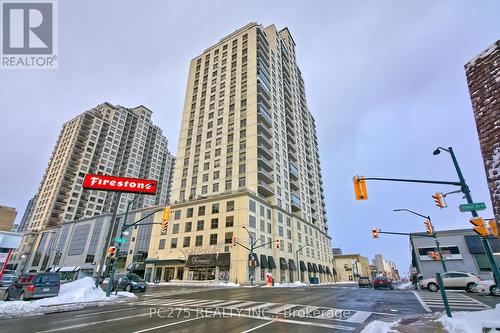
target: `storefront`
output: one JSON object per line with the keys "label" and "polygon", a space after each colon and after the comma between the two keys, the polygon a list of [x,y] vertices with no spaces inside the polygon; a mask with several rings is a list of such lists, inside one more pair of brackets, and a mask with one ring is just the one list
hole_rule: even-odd
{"label": "storefront", "polygon": [[146,267],[145,272],[144,279],[149,282],[167,282],[173,279],[182,280],[184,273],[185,260],[175,259],[155,260],[157,259],[146,259],[145,262]]}
{"label": "storefront", "polygon": [[308,271],[306,265],[304,261],[300,261],[299,263],[300,269],[300,281],[305,281],[309,279],[305,279],[305,275],[309,274],[307,273]]}
{"label": "storefront", "polygon": [[285,258],[281,257],[279,258],[280,268],[280,283],[287,282],[287,274],[288,266]]}
{"label": "storefront", "polygon": [[293,259],[289,259],[288,261],[289,273],[289,281],[291,282],[295,281],[295,280],[297,277],[296,273],[297,269],[296,265]]}

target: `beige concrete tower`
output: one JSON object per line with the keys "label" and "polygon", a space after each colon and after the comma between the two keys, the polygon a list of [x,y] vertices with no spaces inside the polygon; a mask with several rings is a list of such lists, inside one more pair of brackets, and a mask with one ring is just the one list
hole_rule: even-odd
{"label": "beige concrete tower", "polygon": [[[265,28],[253,22],[222,39],[191,61],[172,190],[173,216],[166,234],[160,234],[158,226],[156,238],[151,243],[149,267],[161,281],[173,278],[196,279],[228,279],[235,282],[249,283],[250,272],[248,250],[241,246],[230,246],[233,235],[244,246],[267,244],[255,250],[257,262],[254,278],[257,283],[263,282],[269,273],[278,281],[307,280],[310,275],[327,281],[331,276],[331,247],[325,215],[318,146],[314,119],[306,105],[304,83],[295,58],[295,44],[287,28],[279,31],[272,25]],[[298,273],[299,266],[303,267],[302,274]]]}

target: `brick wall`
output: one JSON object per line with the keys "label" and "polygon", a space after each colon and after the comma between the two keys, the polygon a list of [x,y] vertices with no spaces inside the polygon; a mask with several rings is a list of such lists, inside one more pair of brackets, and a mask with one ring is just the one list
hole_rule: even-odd
{"label": "brick wall", "polygon": [[495,217],[497,221],[500,221],[500,39],[465,65],[467,80],[480,143],[481,152],[482,154]]}

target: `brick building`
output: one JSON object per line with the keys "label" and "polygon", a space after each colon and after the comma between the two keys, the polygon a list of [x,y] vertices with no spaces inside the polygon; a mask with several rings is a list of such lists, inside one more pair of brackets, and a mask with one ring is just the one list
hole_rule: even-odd
{"label": "brick building", "polygon": [[487,179],[488,185],[490,191],[494,214],[497,221],[500,219],[500,39],[465,65],[467,80],[478,133]]}

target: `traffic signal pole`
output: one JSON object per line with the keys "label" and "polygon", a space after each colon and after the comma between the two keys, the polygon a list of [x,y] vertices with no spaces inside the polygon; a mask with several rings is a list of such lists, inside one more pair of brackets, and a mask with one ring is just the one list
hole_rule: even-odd
{"label": "traffic signal pole", "polygon": [[[447,148],[449,149],[439,148],[439,149],[447,151],[451,156],[453,163],[460,181],[462,191],[464,194],[468,204],[474,203],[471,196],[469,187],[467,185],[463,175],[460,168],[452,147]],[[491,268],[496,285],[500,287],[500,271],[495,261],[492,251],[491,247],[486,237],[480,236],[481,241],[489,262]],[[476,210],[472,210],[471,213],[474,218],[479,216]]]}

